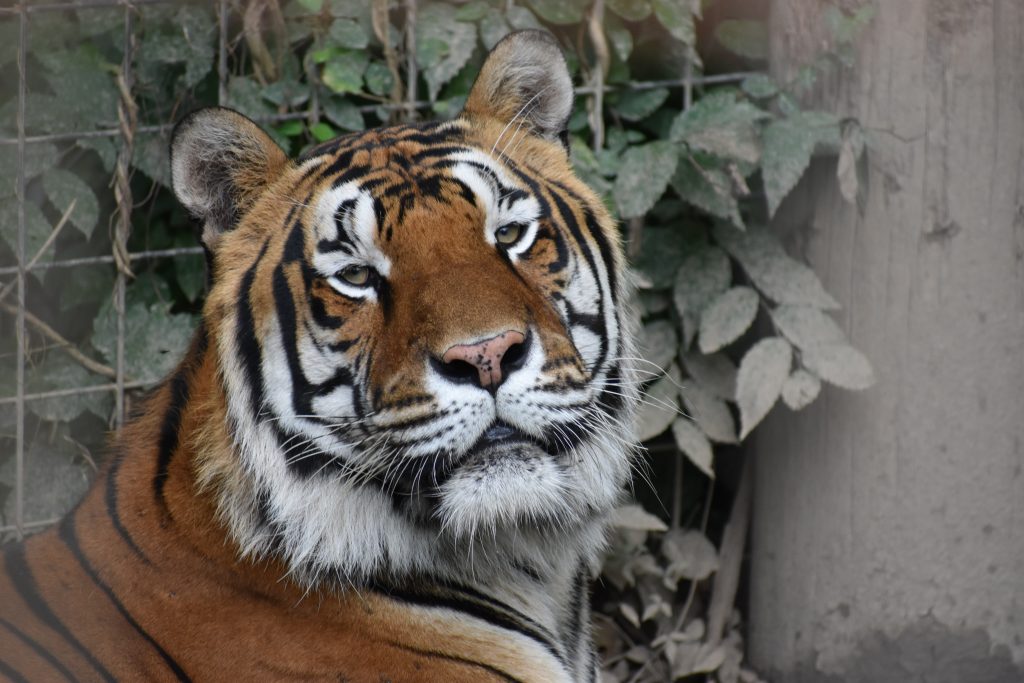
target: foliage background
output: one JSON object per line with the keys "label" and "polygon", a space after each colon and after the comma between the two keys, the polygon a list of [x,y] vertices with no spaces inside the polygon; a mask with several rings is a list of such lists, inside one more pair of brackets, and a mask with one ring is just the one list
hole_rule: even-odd
{"label": "foliage background", "polygon": [[[260,121],[291,154],[336,135],[417,117],[457,115],[487,50],[511,29],[545,28],[559,38],[580,91],[569,127],[573,163],[620,217],[639,288],[636,299],[647,398],[636,431],[648,448],[634,487],[635,503],[618,510],[616,538],[593,603],[606,681],[757,680],[742,664],[742,631],[737,603],[750,492],[740,448],[742,440],[779,401],[797,411],[818,397],[823,382],[854,390],[873,382],[872,369],[827,313],[839,307],[814,275],[765,225],[808,168],[814,154],[836,154],[838,183],[846,199],[857,202],[866,137],[856,122],[799,107],[800,96],[824,73],[843,68],[850,46],[871,12],[824,8],[831,44],[789,84],[756,72],[767,57],[763,4],[684,0],[475,0],[464,2],[325,0],[256,0],[249,2],[143,4],[132,10],[130,31],[121,6],[29,14],[26,58],[25,134],[48,137],[25,146],[25,261],[56,262],[110,255],[124,238],[127,252],[173,250],[175,257],[132,260],[124,307],[124,371],[130,387],[145,388],[172,369],[193,331],[203,299],[204,265],[187,218],[169,193],[166,151],[169,123],[198,106],[225,103]],[[108,262],[31,270],[26,277],[27,352],[26,391],[35,394],[110,384],[117,363],[116,264]],[[115,393],[108,389],[26,402],[25,519],[44,521],[60,514],[83,492],[103,455],[104,434],[116,424]],[[0,396],[13,397],[17,356],[12,287],[17,258],[17,145],[19,16],[0,15],[0,219]],[[12,400],[0,402],[0,524],[11,523],[16,415]],[[116,181],[119,163],[133,203],[130,236],[117,238]],[[119,118],[130,123],[131,155],[121,135],[64,135],[118,129]]]}

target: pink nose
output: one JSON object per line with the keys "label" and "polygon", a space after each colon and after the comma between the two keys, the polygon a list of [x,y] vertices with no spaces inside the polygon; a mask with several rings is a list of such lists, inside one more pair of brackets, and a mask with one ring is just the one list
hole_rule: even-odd
{"label": "pink nose", "polygon": [[[495,390],[503,381],[503,360],[507,369],[510,360],[521,361],[521,353],[510,354],[509,351],[520,351],[525,341],[524,334],[510,330],[494,337],[472,344],[453,345],[443,353],[442,359],[446,373],[453,377],[457,376],[461,369],[470,366],[477,371],[480,386],[485,389]],[[506,358],[513,355],[517,356],[514,358]]]}

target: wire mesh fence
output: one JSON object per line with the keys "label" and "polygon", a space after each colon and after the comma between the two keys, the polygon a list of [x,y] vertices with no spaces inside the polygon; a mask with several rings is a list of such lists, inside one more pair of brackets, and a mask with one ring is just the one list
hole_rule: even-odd
{"label": "wire mesh fence", "polygon": [[[132,182],[135,165],[132,158],[144,135],[164,140],[173,126],[173,121],[140,123],[136,92],[146,84],[134,70],[140,24],[146,8],[182,6],[174,0],[79,0],[72,2],[26,3],[0,9],[0,20],[17,39],[14,79],[14,135],[0,136],[0,153],[13,154],[15,177],[0,178],[6,184],[13,180],[15,212],[5,211],[2,229],[12,247],[11,263],[0,265],[0,324],[7,342],[13,341],[13,380],[0,387],[0,411],[9,411],[2,427],[2,449],[14,448],[11,458],[0,452],[0,487],[9,487],[6,505],[0,507],[0,540],[22,537],[25,533],[52,524],[84,491],[96,464],[89,448],[74,443],[86,467],[62,474],[50,469],[45,454],[54,436],[39,433],[40,425],[29,420],[29,407],[54,399],[114,397],[107,426],[115,430],[124,422],[133,392],[149,387],[156,378],[140,379],[131,375],[126,366],[126,347],[133,333],[126,319],[126,295],[136,264],[160,262],[202,262],[202,250],[199,246],[129,249],[134,216],[154,200],[151,196],[136,196]],[[110,86],[116,89],[117,126],[104,121],[70,130],[46,130],[29,106],[33,61],[29,55],[35,31],[48,30],[54,25],[36,26],[40,17],[73,14],[78,18],[102,11],[104,21],[116,14],[123,30],[120,65]],[[111,209],[109,253],[49,258],[74,204],[49,226],[49,233],[40,245],[29,239],[29,167],[36,148],[49,144],[75,144],[99,140],[112,141],[113,176],[103,201]],[[81,269],[100,266],[113,269],[112,318],[114,333],[113,363],[105,364],[66,338],[34,310],[28,279],[52,271],[68,271],[72,287]],[[687,64],[679,78],[608,84],[599,78],[577,88],[578,97],[594,99],[599,113],[603,94],[622,90],[643,91],[670,88],[682,93],[681,107],[689,106],[694,87],[741,81],[747,73],[699,75]],[[216,38],[216,103],[232,107],[229,66],[242,48],[237,36],[246,4],[221,0],[215,4]],[[41,349],[57,349],[88,372],[75,374],[62,386],[34,389],[27,380],[35,356]],[[418,95],[414,76],[400,101],[356,104],[356,110],[365,113],[427,111],[436,103]],[[321,113],[316,96],[304,110],[251,116],[261,124],[276,125],[289,121],[317,121]],[[406,0],[395,7],[414,17],[416,0]],[[416,76],[416,52],[410,51],[405,69]],[[59,488],[57,499],[35,504]]]}

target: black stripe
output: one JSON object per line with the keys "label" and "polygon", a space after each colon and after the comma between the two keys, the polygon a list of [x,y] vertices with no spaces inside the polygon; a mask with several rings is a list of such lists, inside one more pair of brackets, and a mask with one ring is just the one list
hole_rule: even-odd
{"label": "black stripe", "polygon": [[[114,529],[135,555],[146,564],[150,564],[150,560],[138,546],[130,533],[122,523],[118,508],[117,476],[125,455],[124,446],[117,448],[117,453],[106,475],[105,490],[105,503],[108,516]],[[158,486],[157,491],[157,500],[162,502],[162,492]]]}
{"label": "black stripe", "polygon": [[564,663],[563,656],[551,638],[542,632],[542,628],[533,621],[500,602],[464,587],[459,587],[459,591],[482,602],[475,602],[450,595],[425,593],[403,588],[375,586],[374,589],[394,599],[421,606],[435,608],[446,608],[464,613],[505,629],[519,633],[539,643],[559,661]]}
{"label": "black stripe", "polygon": [[598,305],[598,315],[601,322],[600,332],[598,334],[600,344],[598,356],[591,371],[595,373],[603,366],[608,352],[608,332],[605,322],[605,304],[603,288],[600,276],[601,269],[599,268],[595,258],[570,207],[556,192],[551,192],[551,196],[563,222],[573,235],[591,271],[599,290]]}
{"label": "black stripe", "polygon": [[29,680],[22,675],[11,666],[7,664],[2,660],[0,660],[0,674],[2,674],[15,683],[30,683]]}
{"label": "black stripe", "polygon": [[66,516],[59,526],[59,536],[63,541],[92,581],[105,593],[111,602],[134,630],[154,648],[165,663],[179,681],[187,681],[191,680],[173,658],[139,625],[116,596],[109,586],[102,581],[81,550],[74,528],[74,519]]}
{"label": "black stripe", "polygon": [[[289,230],[283,249],[281,261],[285,263],[298,262],[305,263],[305,240],[303,224],[300,220],[296,220]],[[291,221],[295,209],[294,206],[285,223],[287,226]]]}
{"label": "black stripe", "polygon": [[[192,347],[168,383],[170,398],[162,420],[158,442],[157,466],[153,481],[154,492],[157,503],[164,512],[169,514],[164,495],[164,490],[169,474],[169,466],[180,440],[180,428],[184,409],[190,397],[190,378],[195,366],[205,352],[208,340],[205,325],[200,323],[192,342]],[[116,508],[116,488],[109,484],[114,479],[112,475],[108,481],[108,510],[117,530],[122,531]]]}
{"label": "black stripe", "polygon": [[419,164],[430,159],[435,159],[439,158],[444,159],[452,155],[460,153],[464,153],[474,151],[470,148],[456,144],[437,146],[420,151],[412,156],[412,162]]}
{"label": "black stripe", "polygon": [[433,650],[428,650],[417,648],[403,643],[387,640],[388,644],[398,649],[433,658],[456,662],[485,670],[493,674],[510,683],[526,683],[521,679],[519,679],[504,671],[486,663],[480,662]]}
{"label": "black stripe", "polygon": [[575,580],[569,605],[569,621],[564,635],[567,653],[571,661],[578,661],[578,649],[581,642],[582,612],[584,608],[584,599],[588,582],[585,569],[581,563]]}
{"label": "black stripe", "polygon": [[[5,564],[8,569],[8,575],[18,594],[31,610],[33,614],[72,646],[76,651],[82,655],[104,680],[112,682],[116,680],[108,670],[77,640],[64,623],[60,620],[40,594],[37,585],[25,559],[23,544],[15,544],[5,554]],[[72,520],[73,516],[67,516],[64,520]]]}
{"label": "black stripe", "polygon": [[254,281],[257,268],[267,252],[269,242],[268,238],[254,262],[247,270],[242,279],[237,297],[236,315],[237,319],[236,342],[238,353],[241,358],[246,381],[250,391],[250,400],[254,418],[258,419],[261,414],[264,389],[261,367],[262,357],[257,338],[250,299],[250,291]]}
{"label": "black stripe", "polygon": [[40,644],[12,624],[0,617],[0,626],[4,627],[24,643],[38,655],[58,671],[67,679],[71,681],[76,680],[69,670],[54,656]]}
{"label": "black stripe", "polygon": [[292,382],[292,407],[296,415],[312,415],[311,401],[312,397],[311,386],[304,376],[299,358],[296,337],[297,331],[297,317],[294,299],[285,272],[283,264],[278,264],[274,271],[272,288],[279,325],[281,341],[288,364]]}

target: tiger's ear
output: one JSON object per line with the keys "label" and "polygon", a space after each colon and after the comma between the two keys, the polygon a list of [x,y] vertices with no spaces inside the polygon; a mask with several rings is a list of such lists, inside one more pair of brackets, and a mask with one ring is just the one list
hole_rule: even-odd
{"label": "tiger's ear", "polygon": [[201,242],[212,252],[220,235],[234,228],[241,217],[266,187],[277,178],[290,162],[282,149],[252,121],[237,112],[225,108],[213,107],[196,111],[179,122],[173,131],[170,150],[172,184],[176,197],[192,215],[202,221]]}
{"label": "tiger's ear", "polygon": [[565,130],[573,105],[573,86],[565,60],[553,36],[541,30],[526,30],[510,34],[501,40],[488,55],[468,97],[464,112],[470,117],[479,116],[494,118],[506,125],[519,118],[538,135],[556,142]]}

